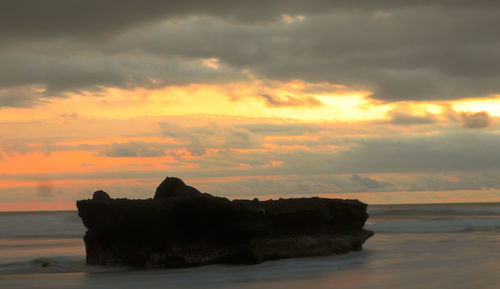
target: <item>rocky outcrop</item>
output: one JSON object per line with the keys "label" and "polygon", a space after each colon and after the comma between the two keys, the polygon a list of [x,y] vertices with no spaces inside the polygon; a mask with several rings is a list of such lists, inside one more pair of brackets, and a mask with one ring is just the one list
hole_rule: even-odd
{"label": "rocky outcrop", "polygon": [[94,191],[93,198],[91,199],[96,200],[110,200],[111,198],[108,193],[105,192],[101,190],[99,190],[95,192]]}
{"label": "rocky outcrop", "polygon": [[87,254],[86,261],[88,265],[122,264],[136,266],[157,266],[174,267],[197,266],[217,263],[236,264],[253,264],[268,260],[283,258],[337,254],[361,249],[363,244],[374,232],[362,229],[368,216],[366,212],[367,205],[356,200],[347,200],[320,198],[302,198],[261,201],[257,200],[230,200],[200,192],[194,188],[185,185],[183,181],[177,178],[167,178],[160,184],[153,199],[137,200],[105,198],[108,194],[95,192],[93,200],[77,200],[78,213],[88,230],[84,238]]}
{"label": "rocky outcrop", "polygon": [[202,194],[196,188],[186,185],[181,179],[174,177],[167,177],[157,188],[154,196],[154,200],[172,198],[177,197],[181,197],[186,198],[199,196]]}

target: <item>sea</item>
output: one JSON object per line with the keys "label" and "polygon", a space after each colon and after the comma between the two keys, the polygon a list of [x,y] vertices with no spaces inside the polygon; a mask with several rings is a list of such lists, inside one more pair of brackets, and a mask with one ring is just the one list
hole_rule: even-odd
{"label": "sea", "polygon": [[85,252],[83,240],[85,229],[76,211],[26,212],[0,212],[0,288],[107,288],[260,288],[287,289],[304,288],[308,289],[323,288],[417,289],[461,289],[500,289],[500,203],[470,203],[461,204],[369,205],[370,217],[365,228],[375,231],[375,235],[366,242],[362,251],[330,256],[286,259],[266,262],[256,265],[217,265],[180,269],[157,269],[151,270],[114,266],[85,266]]}

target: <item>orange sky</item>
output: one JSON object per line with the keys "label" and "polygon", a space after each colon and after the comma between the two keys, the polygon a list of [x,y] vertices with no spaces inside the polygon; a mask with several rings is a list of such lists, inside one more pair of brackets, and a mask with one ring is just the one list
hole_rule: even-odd
{"label": "orange sky", "polygon": [[135,7],[131,5],[83,5],[79,9],[53,1],[42,6],[24,5],[22,9],[0,9],[0,19],[9,25],[0,25],[0,210],[74,209],[75,200],[90,197],[95,190],[104,189],[114,197],[149,198],[165,176],[176,176],[205,192],[232,198],[271,198],[315,195],[360,199],[369,203],[496,202],[500,193],[500,73],[496,6],[488,2],[475,3],[474,8],[445,1],[441,3],[382,2],[276,1],[231,1],[227,3],[145,2]]}
{"label": "orange sky", "polygon": [[[484,112],[494,121],[485,130],[496,132],[496,118],[500,101],[496,98],[442,102],[411,102],[383,103],[369,99],[370,91],[355,91],[347,87],[323,83],[317,84],[296,80],[284,83],[276,82],[264,86],[262,82],[176,86],[150,90],[144,89],[129,90],[109,88],[94,96],[90,93],[74,94],[66,98],[54,99],[34,108],[1,108],[1,124],[3,132],[0,174],[0,210],[72,209],[76,199],[89,197],[94,190],[105,188],[114,196],[141,198],[151,197],[157,184],[166,176],[180,176],[205,191],[230,197],[255,197],[268,198],[288,196],[316,195],[359,198],[370,203],[402,203],[425,202],[499,201],[494,188],[487,186],[474,191],[459,178],[468,175],[461,171],[458,179],[453,172],[430,173],[420,170],[412,171],[412,164],[401,174],[384,170],[364,172],[364,168],[316,168],[313,161],[323,155],[332,160],[356,149],[363,140],[382,138],[396,139],[447,134],[464,130],[460,114]],[[304,92],[312,85],[323,87],[320,94]],[[259,95],[263,91],[281,105],[274,104]],[[439,183],[434,191],[426,189],[426,182]],[[405,119],[416,123],[405,124]]]}

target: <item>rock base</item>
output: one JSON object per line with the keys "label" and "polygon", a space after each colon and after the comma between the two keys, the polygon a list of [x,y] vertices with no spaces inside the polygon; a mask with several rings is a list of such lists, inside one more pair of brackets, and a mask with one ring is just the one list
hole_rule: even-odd
{"label": "rock base", "polygon": [[[230,200],[201,193],[191,187],[181,188],[167,185],[162,185],[175,193],[156,192],[155,199],[139,200],[113,199],[103,192],[95,193],[93,200],[77,200],[77,208],[84,224],[88,229],[84,238],[87,253],[86,262],[90,265],[118,264],[135,266],[170,267],[198,266],[218,263],[233,264],[253,264],[269,260],[284,258],[327,255],[345,253],[362,249],[362,245],[374,233],[363,228],[368,215],[366,211],[367,205],[356,200],[347,200],[320,198],[305,198],[262,201],[254,200]],[[177,179],[175,183],[179,186],[186,186]]]}

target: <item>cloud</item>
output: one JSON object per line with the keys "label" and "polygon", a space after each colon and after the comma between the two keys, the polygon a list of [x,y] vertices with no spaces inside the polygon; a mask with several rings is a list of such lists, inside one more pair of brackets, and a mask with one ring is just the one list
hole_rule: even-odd
{"label": "cloud", "polygon": [[392,184],[389,183],[381,182],[380,182],[374,179],[373,179],[366,177],[362,177],[356,174],[353,174],[350,178],[351,181],[361,185],[369,189],[376,189],[385,187]]}
{"label": "cloud", "polygon": [[[197,170],[191,172],[198,177],[220,176],[240,176],[299,175],[332,174],[343,174],[354,171],[360,175],[365,174],[397,173],[408,174],[432,173],[439,174],[454,172],[456,173],[500,171],[500,158],[496,152],[500,143],[496,134],[480,133],[455,133],[424,136],[404,136],[380,138],[374,137],[345,138],[341,141],[333,138],[316,147],[281,147],[274,143],[274,149],[263,151],[220,151],[195,161],[204,167],[211,164],[211,171]],[[272,161],[282,164],[278,166],[265,165]],[[223,167],[212,166],[221,162],[225,163]],[[249,167],[239,165],[248,163]]]}
{"label": "cloud", "polygon": [[[162,130],[162,135],[166,137],[171,137],[188,143],[183,145],[191,154],[197,156],[201,156],[205,154],[207,145],[206,141],[214,132],[213,128],[206,127],[202,128],[198,127],[193,129],[198,133],[194,133],[192,130],[176,124],[168,122],[161,122],[159,124]],[[200,137],[205,139],[202,143]],[[206,136],[206,138],[203,137]]]}
{"label": "cloud", "polygon": [[[9,133],[0,145],[4,158],[8,155],[15,156],[32,152],[40,153],[73,152],[91,152],[94,156],[121,157],[173,157],[178,162],[177,167],[184,169],[187,177],[293,175],[336,174],[350,174],[355,171],[360,177],[391,173],[427,173],[500,171],[500,160],[497,153],[500,144],[498,136],[494,130],[465,130],[452,126],[413,127],[391,126],[379,121],[356,123],[292,123],[281,120],[263,120],[228,118],[223,121],[213,123],[206,118],[194,117],[168,118],[158,126],[158,120],[92,121],[79,117],[70,125],[62,124],[58,118],[53,122],[16,124],[12,123],[0,124],[3,129]],[[80,127],[91,128],[104,126],[108,127],[105,134],[100,131],[81,131]],[[89,144],[85,144],[85,139],[100,141]],[[96,163],[100,160],[84,159],[89,163]],[[138,128],[131,136],[130,127]],[[200,168],[191,168],[192,164],[199,164]],[[154,135],[155,141],[147,140]],[[107,140],[113,144],[103,144]]]}
{"label": "cloud", "polygon": [[[409,133],[407,129],[397,128],[389,130],[382,124],[365,124],[354,127],[350,125],[335,125],[325,126],[313,124],[270,124],[260,123],[225,126],[208,126],[213,129],[199,127],[195,129],[187,127],[177,127],[177,131],[190,132],[183,139],[187,148],[191,149],[190,139],[194,130],[206,131],[202,134],[194,134],[204,141],[199,149],[210,149],[212,153],[194,161],[203,166],[212,166],[210,174],[221,175],[255,175],[292,174],[296,175],[329,174],[343,174],[356,171],[359,175],[366,174],[389,173],[466,172],[495,171],[500,170],[500,160],[496,152],[500,144],[498,137],[495,133],[456,130],[446,127],[436,127],[434,134],[421,134]],[[258,148],[258,150],[238,151],[227,152],[239,148]],[[165,136],[171,135],[173,130],[164,128]],[[278,166],[269,165],[271,161],[282,164]],[[192,173],[206,176],[204,172],[198,171]],[[249,164],[248,168],[239,167],[239,164]],[[231,166],[238,170],[226,171]],[[216,164],[222,164],[219,169]]]}
{"label": "cloud", "polygon": [[219,125],[212,123],[208,125],[192,127],[179,125],[174,123],[162,122],[160,126],[163,132],[163,136],[168,137],[172,137],[184,143],[184,147],[194,156],[202,156],[206,154],[207,149],[246,149],[259,147],[260,145],[253,133],[248,129],[244,127],[225,125]]}
{"label": "cloud", "polygon": [[493,10],[498,9],[498,4],[493,1],[478,1],[474,2],[442,0],[434,1],[403,1],[383,0],[356,2],[338,0],[334,1],[311,0],[306,2],[302,1],[276,0],[271,2],[264,0],[255,0],[250,3],[246,1],[214,0],[209,3],[203,0],[187,0],[174,3],[156,0],[143,0],[140,4],[132,0],[88,0],[84,4],[77,0],[47,0],[42,4],[34,0],[5,1],[0,10],[0,39],[8,37],[59,37],[63,36],[82,37],[92,37],[109,35],[124,30],[165,19],[186,17],[192,15],[202,16],[209,15],[230,21],[244,23],[258,23],[264,21],[274,21],[281,20],[284,15],[290,16],[330,13],[334,11],[349,11],[354,10],[371,12],[375,19],[387,17],[393,9],[412,9],[431,5],[439,7],[461,9],[477,9],[481,7]]}
{"label": "cloud", "polygon": [[391,118],[390,123],[396,125],[404,125],[402,126],[411,125],[431,124],[437,122],[435,116],[429,114],[429,115],[422,116],[405,113],[390,111],[389,115]]}
{"label": "cloud", "polygon": [[[251,3],[244,1],[216,0],[208,2],[201,0],[188,0],[176,3],[154,0],[146,0],[139,2],[128,0],[89,0],[83,3],[77,0],[47,0],[42,4],[35,0],[19,0],[3,2],[0,11],[0,39],[25,38],[75,37],[90,38],[101,38],[118,33],[124,30],[157,22],[164,19],[176,19],[193,15],[201,16],[209,15],[235,22],[255,22],[280,20],[284,14],[295,15],[300,14],[321,13],[341,9],[381,9],[416,5],[414,4],[404,4],[393,1],[376,1],[372,4],[362,3],[351,4],[345,1],[323,1],[319,0],[303,1],[294,1],[278,0],[271,2],[263,0],[256,0]],[[455,7],[464,3],[453,3]],[[439,1],[444,4],[449,1]]]}
{"label": "cloud", "polygon": [[500,182],[496,176],[496,173],[490,172],[483,172],[481,173],[457,174],[452,173],[439,175],[419,175],[407,177],[403,180],[398,180],[398,183],[403,183],[406,191],[446,191],[469,190],[474,190],[479,191],[485,189],[500,189]]}
{"label": "cloud", "polygon": [[244,124],[238,126],[244,128],[253,133],[264,136],[268,135],[273,136],[287,136],[298,135],[313,134],[326,129],[325,127],[320,124],[306,123],[260,123],[256,122],[258,123]]}
{"label": "cloud", "polygon": [[36,88],[31,86],[13,86],[15,87],[0,88],[0,107],[30,107],[38,105],[44,103],[43,98],[43,89]]}
{"label": "cloud", "polygon": [[20,0],[3,3],[0,15],[0,39],[19,38],[77,37],[92,38],[101,38],[134,27],[156,22],[162,19],[192,15],[213,15],[230,19],[240,20],[272,19],[281,13],[279,7],[292,7],[297,5],[291,5],[283,6],[278,3],[269,6],[264,3],[248,3],[237,1],[212,1],[208,3],[204,1],[184,1],[175,3],[152,0],[141,1],[140,4],[134,1],[110,0],[104,0],[100,1],[90,0],[83,3],[73,0],[46,0],[43,4],[36,1]]}
{"label": "cloud", "polygon": [[234,127],[230,127],[228,132],[225,137],[225,141],[224,146],[226,148],[254,148],[259,146],[259,145],[252,132],[244,128]]}
{"label": "cloud", "polygon": [[[274,143],[275,149],[264,152],[235,152],[231,155],[219,156],[215,154],[202,160],[210,164],[212,158],[221,158],[234,163],[234,167],[239,169],[230,172],[225,170],[212,170],[211,173],[221,175],[263,175],[284,174],[289,175],[342,174],[354,171],[360,174],[401,173],[427,173],[432,172],[438,174],[452,172],[475,172],[500,171],[500,158],[496,152],[500,143],[497,135],[493,133],[452,133],[423,136],[409,136],[367,137],[333,138],[321,142],[321,146],[313,147],[281,147]],[[254,162],[264,163],[270,160],[281,162],[279,167],[263,167],[247,170],[242,168],[238,168],[237,163]]]}
{"label": "cloud", "polygon": [[266,94],[259,95],[266,100],[267,105],[271,107],[296,106],[309,106],[307,107],[322,106],[322,102],[315,98],[310,96],[302,97],[296,97],[288,95],[282,97]]}
{"label": "cloud", "polygon": [[[46,156],[50,156],[52,152],[85,151],[92,151],[104,149],[105,145],[88,144],[84,143],[68,144],[57,144],[53,138],[47,137],[45,139],[41,139],[36,136],[30,136],[25,139],[20,138],[14,139],[7,139],[0,142],[0,150],[10,156],[16,156],[16,154],[25,155],[31,153],[40,153]],[[27,128],[26,124],[21,127]]]}
{"label": "cloud", "polygon": [[76,119],[80,116],[76,113],[63,113],[59,114],[60,117],[64,118],[75,119]]}
{"label": "cloud", "polygon": [[[200,59],[172,57],[163,57],[136,52],[118,53],[106,53],[103,47],[85,49],[61,44],[54,43],[50,52],[34,49],[25,49],[0,51],[0,106],[31,106],[40,104],[44,97],[66,97],[69,92],[78,93],[91,92],[96,95],[106,87],[118,87],[129,89],[137,87],[154,88],[175,84],[182,85],[195,82],[212,83],[217,83],[236,80],[245,78],[242,73],[225,67],[215,70],[205,66]],[[33,86],[40,88],[34,91]]]}
{"label": "cloud", "polygon": [[500,161],[495,152],[500,144],[498,137],[495,133],[474,133],[444,133],[431,136],[399,136],[379,138],[374,137],[361,140],[353,140],[349,149],[332,160],[344,168],[336,166],[336,171],[350,169],[354,171],[366,173],[380,172],[404,172],[408,173],[427,172],[443,173],[448,172],[477,172],[500,169],[500,167],[496,162]]}
{"label": "cloud", "polygon": [[461,119],[463,123],[463,127],[471,129],[484,128],[485,128],[491,125],[492,121],[492,120],[489,114],[485,111],[480,111],[482,112],[471,113],[473,112],[462,112],[459,114]]}
{"label": "cloud", "polygon": [[[210,179],[208,188],[231,193],[231,188],[241,188],[241,191],[233,191],[234,194],[264,193],[271,192],[278,194],[305,194],[363,192],[410,191],[481,190],[485,188],[500,188],[500,183],[494,179],[500,170],[500,159],[497,153],[500,143],[497,133],[491,130],[464,130],[453,127],[454,132],[419,135],[407,134],[405,129],[398,127],[399,134],[380,136],[377,130],[359,123],[360,130],[355,132],[351,124],[344,127],[339,124],[324,125],[286,124],[272,124],[243,125],[238,123],[224,125],[207,123],[199,126],[173,125],[162,127],[178,137],[164,143],[140,141],[114,143],[108,146],[63,146],[56,143],[52,146],[53,152],[61,150],[67,151],[78,150],[97,151],[85,162],[96,163],[92,158],[108,157],[110,169],[104,172],[88,167],[83,171],[1,174],[0,179],[18,180],[35,182],[45,178],[56,181],[65,180],[105,180],[133,178],[144,179],[148,181],[162,179],[166,174],[195,179]],[[165,159],[152,159],[147,165],[165,168],[160,170],[144,170],[144,163],[139,167],[132,164],[124,165],[114,161],[111,157],[158,157],[163,156],[174,157],[175,165],[163,164]],[[185,153],[190,144],[189,135],[197,135],[205,154],[197,155]],[[28,151],[36,148],[27,143]],[[303,142],[294,141],[296,135],[298,140],[308,140]],[[242,181],[253,177],[254,181]],[[366,129],[370,135],[360,129]],[[268,182],[272,178],[276,181]]]}
{"label": "cloud", "polygon": [[[499,5],[493,1],[475,1],[473,5],[464,1],[398,1],[384,0],[360,2],[332,1],[260,1],[249,3],[242,1],[185,1],[174,3],[153,0],[141,2],[110,0],[104,1],[48,0],[41,4],[36,1],[8,1],[0,11],[0,89],[26,88],[36,85],[44,88],[43,92],[24,94],[16,98],[9,96],[0,97],[0,106],[34,106],[44,97],[64,96],[69,92],[98,92],[104,87],[155,87],[173,84],[214,83],[248,80],[250,73],[253,78],[284,81],[299,79],[314,83],[340,84],[373,92],[372,97],[383,101],[453,99],[468,97],[483,97],[500,92],[500,45],[496,27],[500,26]],[[316,98],[278,98],[266,93],[264,97],[270,106],[319,105]],[[303,20],[288,24],[282,21],[283,15],[304,15]],[[220,60],[218,70],[207,67],[204,61],[211,58]]]}
{"label": "cloud", "polygon": [[15,154],[19,154],[23,155],[32,152],[41,152],[46,155],[50,155],[50,151],[51,144],[48,142],[44,143],[36,142],[23,141],[19,140],[7,139],[0,142],[0,149],[5,153],[10,156],[14,156]]}
{"label": "cloud", "polygon": [[109,148],[102,151],[98,153],[99,156],[112,157],[160,157],[165,156],[165,148],[158,147],[158,145],[154,146],[154,145],[143,142],[137,141],[132,142],[124,143],[115,143],[111,144]]}

